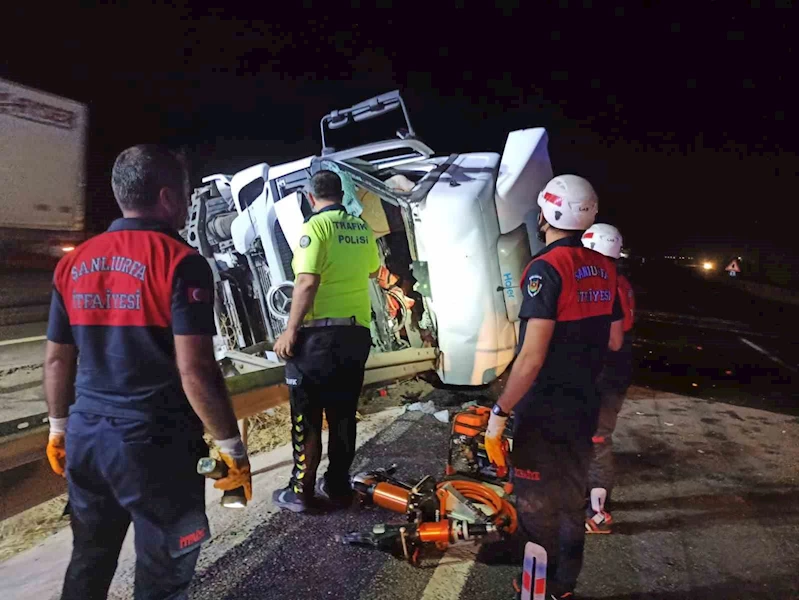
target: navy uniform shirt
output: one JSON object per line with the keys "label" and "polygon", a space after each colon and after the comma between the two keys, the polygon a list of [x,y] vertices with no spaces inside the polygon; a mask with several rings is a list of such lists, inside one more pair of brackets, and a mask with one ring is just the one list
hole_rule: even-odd
{"label": "navy uniform shirt", "polygon": [[556,321],[546,359],[534,384],[517,409],[518,420],[532,419],[535,423],[560,437],[564,435],[584,437],[593,435],[599,406],[595,383],[600,372],[608,349],[611,322],[623,319],[623,314],[617,292],[617,276],[615,264],[605,256],[582,246],[579,235],[561,239],[549,245],[534,257],[522,277],[521,286],[523,300],[520,312],[521,323],[520,348],[524,338],[528,319],[543,319]]}
{"label": "navy uniform shirt", "polygon": [[78,366],[75,385],[76,401],[70,410],[108,416],[147,420],[163,415],[189,419],[189,424],[200,425],[183,391],[175,359],[173,335],[214,335],[216,331],[213,313],[214,291],[212,272],[205,259],[189,246],[166,224],[144,219],[117,219],[106,232],[88,240],[62,259],[56,268],[47,335],[48,341],[76,345],[78,352]]}

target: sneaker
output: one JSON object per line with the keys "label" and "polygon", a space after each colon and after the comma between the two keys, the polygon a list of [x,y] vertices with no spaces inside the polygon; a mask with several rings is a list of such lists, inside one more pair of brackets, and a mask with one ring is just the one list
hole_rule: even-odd
{"label": "sneaker", "polygon": [[294,512],[299,513],[308,512],[313,508],[308,501],[299,494],[298,495],[290,485],[285,488],[279,489],[274,491],[272,497],[273,503],[279,507]]}
{"label": "sneaker", "polygon": [[353,494],[351,488],[345,494],[330,494],[329,485],[327,481],[323,476],[316,483],[315,490],[316,494],[338,508],[347,508],[352,504]]}
{"label": "sneaker", "polygon": [[591,517],[587,517],[585,521],[586,534],[608,534],[612,533],[612,526],[613,520],[611,514],[605,510],[600,512],[596,513]]}

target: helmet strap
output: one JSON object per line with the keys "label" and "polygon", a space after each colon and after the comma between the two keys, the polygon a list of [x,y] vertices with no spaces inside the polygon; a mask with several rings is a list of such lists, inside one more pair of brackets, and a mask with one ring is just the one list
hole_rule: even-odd
{"label": "helmet strap", "polygon": [[537,237],[538,241],[542,243],[546,243],[546,232],[550,226],[548,222],[544,219],[543,215],[543,211],[539,211],[538,218],[538,224]]}

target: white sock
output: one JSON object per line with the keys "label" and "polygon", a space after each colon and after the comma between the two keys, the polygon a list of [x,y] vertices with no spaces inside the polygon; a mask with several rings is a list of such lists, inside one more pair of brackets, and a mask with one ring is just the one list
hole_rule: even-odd
{"label": "white sock", "polygon": [[603,488],[593,488],[590,493],[592,510],[593,509],[595,513],[600,513],[604,511],[604,507],[607,496],[607,490]]}

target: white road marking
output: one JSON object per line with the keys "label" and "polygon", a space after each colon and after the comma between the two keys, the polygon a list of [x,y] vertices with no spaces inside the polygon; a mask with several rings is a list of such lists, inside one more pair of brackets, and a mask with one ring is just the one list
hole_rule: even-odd
{"label": "white road marking", "polygon": [[477,547],[470,545],[466,546],[454,546],[449,548],[439,562],[424,591],[421,600],[458,600],[464,588],[471,570],[474,565],[477,552]]}
{"label": "white road marking", "polygon": [[777,364],[794,373],[799,373],[798,369],[786,363],[782,360],[765,349],[744,337],[739,337],[740,340],[752,348],[765,356]]}
{"label": "white road marking", "polygon": [[42,341],[46,340],[45,334],[40,336],[35,336],[31,337],[0,341],[0,346],[5,346],[26,343],[31,342]]}

